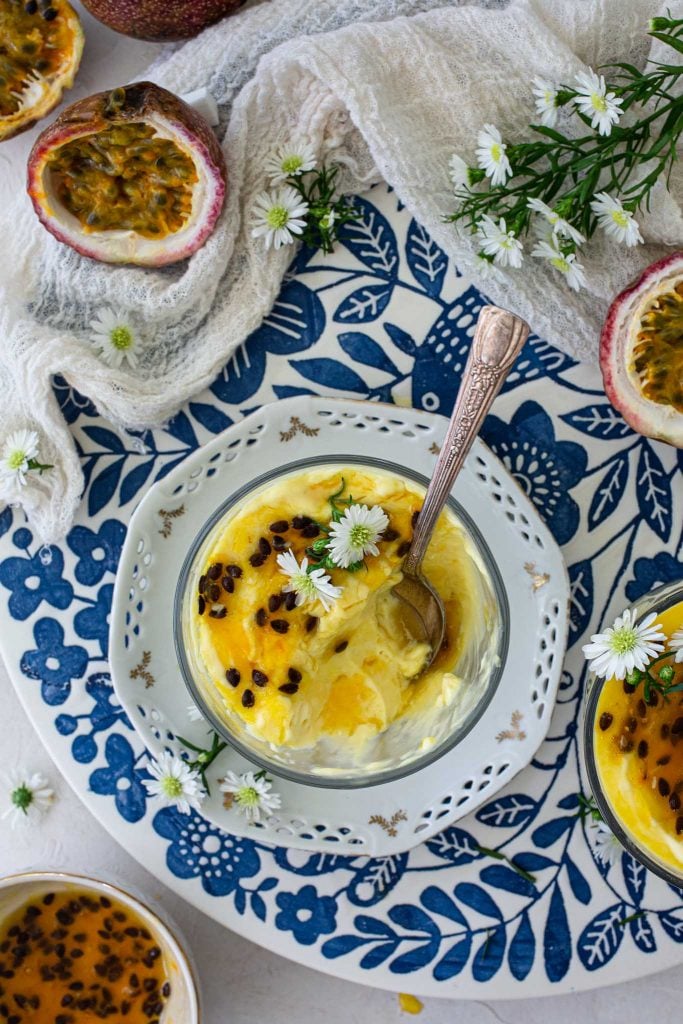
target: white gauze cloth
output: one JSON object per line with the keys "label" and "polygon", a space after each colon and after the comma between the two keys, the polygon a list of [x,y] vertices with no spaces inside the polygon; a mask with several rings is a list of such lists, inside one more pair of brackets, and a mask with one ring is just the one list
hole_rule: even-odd
{"label": "white gauze cloth", "polygon": [[[157,62],[146,77],[180,94],[206,85],[218,103],[229,184],[226,205],[215,232],[202,249],[185,262],[161,270],[111,266],[87,260],[56,241],[41,227],[23,194],[1,216],[13,256],[0,271],[0,382],[4,398],[3,434],[22,426],[40,431],[42,460],[55,466],[22,490],[34,528],[43,540],[58,540],[68,529],[79,500],[83,480],[73,443],[51,391],[51,376],[59,373],[121,427],[140,428],[161,424],[192,394],[210,383],[235,348],[258,326],[276,297],[293,252],[290,247],[266,253],[261,239],[252,239],[250,221],[254,197],[267,186],[264,165],[273,148],[296,137],[311,141],[322,158],[343,165],[343,191],[355,193],[384,178],[413,214],[461,267],[474,266],[475,244],[442,220],[455,207],[447,167],[454,150],[473,163],[478,130],[490,121],[511,141],[527,139],[533,114],[532,76],[567,82],[580,70],[620,59],[643,67],[649,54],[648,19],[664,10],[659,0],[492,0],[482,3],[446,3],[441,0],[270,0],[221,22]],[[571,292],[557,274],[528,257],[522,270],[486,283],[487,294],[524,317],[540,335],[581,359],[595,360],[599,330],[609,300],[647,264],[683,239],[680,174],[668,193],[658,185],[650,213],[641,224],[647,244],[630,250],[597,236],[581,253],[589,285],[580,293]],[[110,368],[101,361],[89,340],[89,323],[107,305],[133,321],[144,339],[136,370]]]}

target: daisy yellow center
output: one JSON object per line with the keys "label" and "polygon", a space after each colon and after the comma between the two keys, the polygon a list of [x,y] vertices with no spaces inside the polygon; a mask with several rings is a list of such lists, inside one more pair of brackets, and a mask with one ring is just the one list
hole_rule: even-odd
{"label": "daisy yellow center", "polygon": [[269,209],[267,213],[266,218],[268,225],[271,229],[282,229],[286,227],[289,220],[289,212],[285,206],[277,205]]}
{"label": "daisy yellow center", "polygon": [[501,248],[505,249],[509,249],[513,248],[514,239],[510,235],[506,235],[501,238],[500,244]]}
{"label": "daisy yellow center", "polygon": [[565,273],[567,273],[570,269],[570,262],[563,257],[559,256],[551,259],[551,264],[557,269]]}
{"label": "daisy yellow center", "polygon": [[163,779],[161,784],[164,795],[174,799],[183,795],[183,787],[181,782],[178,778],[171,776],[165,776]]}
{"label": "daisy yellow center", "polygon": [[124,325],[119,325],[110,331],[110,338],[112,346],[119,351],[124,351],[132,347],[133,343],[133,335],[130,329]]}
{"label": "daisy yellow center", "polygon": [[291,582],[294,589],[297,593],[301,593],[308,597],[316,596],[316,588],[315,583],[311,577],[307,574],[302,572],[291,578]]}
{"label": "daisy yellow center", "polygon": [[501,145],[497,143],[493,143],[491,147],[490,152],[492,158],[495,163],[499,162],[502,156],[502,149]]}
{"label": "daisy yellow center", "polygon": [[10,469],[15,471],[21,469],[27,460],[27,455],[25,451],[21,449],[16,449],[10,453],[7,459],[7,464]]}
{"label": "daisy yellow center", "polygon": [[635,630],[631,627],[624,626],[614,632],[610,640],[610,646],[613,652],[620,655],[628,653],[636,647],[638,638]]}
{"label": "daisy yellow center", "polygon": [[607,102],[604,96],[598,93],[591,93],[591,103],[594,109],[598,112],[605,112],[607,109]]}
{"label": "daisy yellow center", "polygon": [[24,813],[26,813],[34,798],[33,793],[30,788],[23,784],[12,791],[11,796],[11,801],[14,806]]}
{"label": "daisy yellow center", "polygon": [[373,538],[373,533],[368,526],[361,524],[357,524],[352,526],[349,532],[349,537],[350,543],[353,547],[360,548],[364,547]]}
{"label": "daisy yellow center", "polygon": [[281,166],[282,171],[288,175],[296,175],[301,169],[304,161],[300,155],[289,155],[283,159]]}
{"label": "daisy yellow center", "polygon": [[236,797],[239,804],[244,807],[251,808],[257,807],[260,802],[260,796],[257,790],[253,787],[243,787],[237,792]]}
{"label": "daisy yellow center", "polygon": [[628,216],[625,211],[619,210],[613,210],[611,214],[612,219],[618,227],[623,228],[627,228],[629,220]]}

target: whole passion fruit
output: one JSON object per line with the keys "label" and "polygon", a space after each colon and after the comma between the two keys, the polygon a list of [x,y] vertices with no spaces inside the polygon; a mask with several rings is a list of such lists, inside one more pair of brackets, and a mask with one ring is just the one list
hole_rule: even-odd
{"label": "whole passion fruit", "polygon": [[241,7],[247,0],[82,0],[83,4],[96,18],[115,31],[140,39],[161,42],[189,38],[196,35],[205,28]]}
{"label": "whole passion fruit", "polygon": [[618,296],[611,305],[601,336],[600,363],[607,397],[634,429],[644,435],[663,440],[679,448],[683,448],[683,252],[677,252],[649,266],[637,281]]}
{"label": "whole passion fruit", "polygon": [[82,254],[103,262],[158,266],[184,259],[202,246],[214,228],[224,202],[226,190],[226,169],[223,154],[209,123],[177,96],[151,83],[143,82],[92,95],[68,107],[38,138],[28,160],[28,191],[39,219],[54,236]]}
{"label": "whole passion fruit", "polygon": [[10,138],[27,129],[47,114],[59,103],[64,91],[72,86],[82,55],[84,38],[79,19],[68,0],[0,0],[0,141]]}

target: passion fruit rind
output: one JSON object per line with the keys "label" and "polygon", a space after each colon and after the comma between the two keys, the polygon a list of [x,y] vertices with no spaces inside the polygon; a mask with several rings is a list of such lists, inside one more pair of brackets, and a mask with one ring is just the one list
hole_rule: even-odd
{"label": "passion fruit rind", "polygon": [[138,39],[161,42],[185,39],[196,35],[207,27],[240,8],[247,0],[135,0],[127,2],[123,0],[83,0],[83,4],[95,17],[114,30]]}
{"label": "passion fruit rind", "polygon": [[[89,96],[71,105],[39,135],[29,157],[27,189],[39,220],[53,236],[85,256],[104,262],[150,266],[162,266],[186,258],[202,246],[213,231],[226,196],[227,174],[223,152],[213,131],[203,117],[174,94],[150,82],[140,82]],[[159,138],[174,141],[181,152],[191,158],[196,174],[190,217],[178,229],[159,238],[149,237],[130,228],[98,231],[96,227],[84,223],[59,201],[52,177],[52,168],[58,166],[57,153],[74,142],[110,132],[117,127],[145,126],[154,128]]]}
{"label": "passion fruit rind", "polygon": [[[8,140],[29,129],[53,110],[60,102],[64,92],[72,87],[79,68],[84,46],[84,35],[79,17],[68,0],[51,0],[49,6],[35,4],[35,10],[24,0],[3,0],[0,15],[0,50],[4,50],[5,74],[10,78],[9,91],[14,96],[18,91],[22,98],[14,110],[0,112],[0,141]],[[12,72],[24,71],[25,88],[17,91]],[[16,31],[24,33],[26,39],[13,38],[13,23]],[[30,54],[26,54],[26,42],[33,48]],[[39,44],[35,37],[37,32],[43,37]]]}
{"label": "passion fruit rind", "polygon": [[[662,440],[676,447],[683,448],[683,415],[680,410],[680,365],[683,337],[674,337],[670,329],[658,334],[656,351],[651,328],[666,312],[673,310],[678,319],[680,312],[678,300],[683,282],[683,252],[678,251],[650,265],[637,280],[615,298],[610,307],[601,335],[599,357],[605,391],[611,403],[633,429],[642,435]],[[670,380],[661,381],[665,365],[670,366]]]}

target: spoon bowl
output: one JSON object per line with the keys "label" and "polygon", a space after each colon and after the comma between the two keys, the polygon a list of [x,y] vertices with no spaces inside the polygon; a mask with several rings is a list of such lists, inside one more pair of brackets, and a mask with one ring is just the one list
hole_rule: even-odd
{"label": "spoon bowl", "polygon": [[443,603],[438,593],[421,572],[421,565],[439,516],[483,421],[526,340],[530,329],[527,323],[509,311],[493,306],[484,306],[480,312],[468,358],[447,432],[437,461],[402,569],[403,576],[392,592],[402,601],[406,625],[413,635],[429,644],[430,653],[421,671],[426,671],[437,656],[445,640],[446,616]]}

